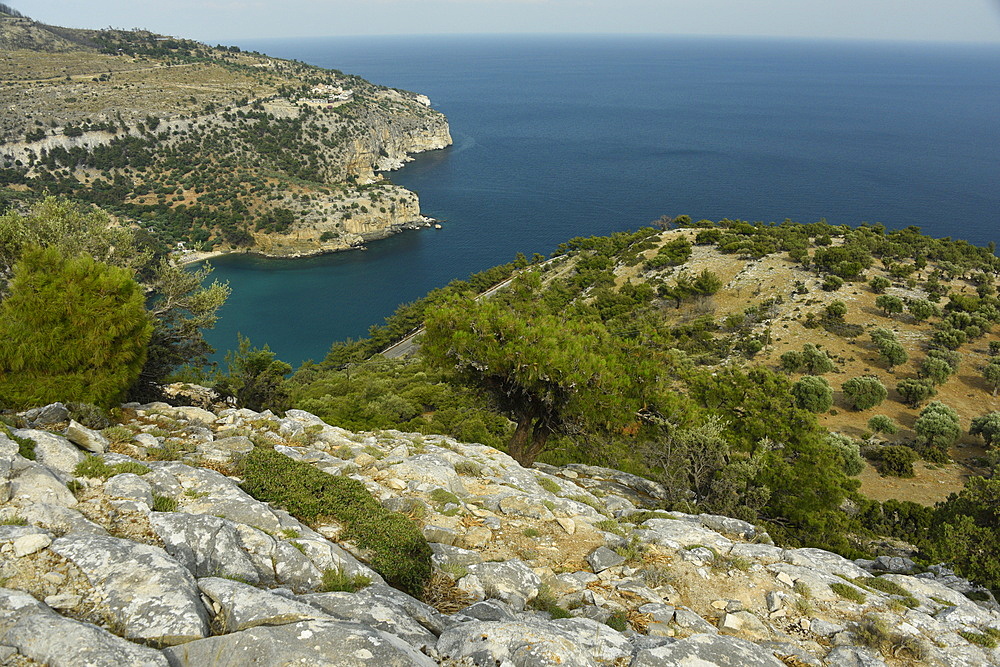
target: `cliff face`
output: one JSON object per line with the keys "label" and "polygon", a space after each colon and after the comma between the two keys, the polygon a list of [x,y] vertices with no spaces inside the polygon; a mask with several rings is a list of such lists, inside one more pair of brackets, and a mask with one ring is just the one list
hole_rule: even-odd
{"label": "cliff face", "polygon": [[[70,421],[60,404],[22,414],[24,428],[0,436],[0,572],[0,643],[28,659],[55,664],[123,664],[205,666],[220,664],[401,665],[530,665],[664,667],[687,665],[991,665],[1000,662],[1000,650],[983,647],[1000,622],[1000,610],[987,593],[979,603],[964,595],[974,588],[938,566],[920,574],[905,557],[853,562],[820,549],[782,549],[751,524],[725,517],[648,510],[666,491],[656,483],[618,471],[581,465],[522,467],[500,451],[447,438],[395,432],[353,433],[328,425],[309,413],[292,409],[284,416],[225,408],[172,407],[161,403],[126,407],[124,424],[100,433]],[[407,514],[430,544],[433,573],[419,600],[385,584],[386,562],[358,545],[347,525],[325,516],[305,521],[245,493],[232,470],[262,447],[292,464],[358,482],[386,509]],[[289,475],[281,485],[293,494],[300,477]]]}
{"label": "cliff face", "polygon": [[[37,51],[21,50],[0,63],[0,75],[12,79],[0,92],[0,104],[15,112],[0,117],[0,185],[72,193],[74,196],[112,206],[143,221],[142,225],[171,245],[184,240],[191,247],[222,249],[257,244],[252,250],[281,255],[309,254],[353,247],[405,228],[423,225],[416,196],[380,182],[379,172],[398,168],[418,152],[439,149],[451,144],[447,119],[431,107],[427,96],[373,85],[363,79],[257,54],[234,53],[193,42],[166,40],[144,32],[90,31],[89,37],[107,52],[78,43],[77,50],[57,55],[39,45]],[[38,32],[59,36],[24,19],[12,19],[0,27],[0,35],[13,35],[10,21],[20,22]],[[140,44],[143,57],[129,55]]]}

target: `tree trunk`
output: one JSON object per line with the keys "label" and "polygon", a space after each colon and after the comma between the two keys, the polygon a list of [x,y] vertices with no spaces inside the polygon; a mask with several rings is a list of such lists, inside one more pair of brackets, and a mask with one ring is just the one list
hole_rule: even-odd
{"label": "tree trunk", "polygon": [[544,422],[542,416],[535,420],[527,416],[519,421],[509,444],[509,454],[523,467],[530,467],[544,448],[548,437],[552,431]]}

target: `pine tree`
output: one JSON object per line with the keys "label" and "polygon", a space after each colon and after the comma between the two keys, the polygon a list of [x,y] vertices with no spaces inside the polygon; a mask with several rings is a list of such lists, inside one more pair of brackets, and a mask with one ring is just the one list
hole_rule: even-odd
{"label": "pine tree", "polygon": [[67,259],[55,248],[34,248],[26,251],[15,265],[9,295],[0,305],[0,403],[13,407],[24,407],[58,401],[77,401],[109,406],[119,401],[138,376],[144,362],[152,325],[145,311],[143,292],[129,271],[98,262],[88,255]]}

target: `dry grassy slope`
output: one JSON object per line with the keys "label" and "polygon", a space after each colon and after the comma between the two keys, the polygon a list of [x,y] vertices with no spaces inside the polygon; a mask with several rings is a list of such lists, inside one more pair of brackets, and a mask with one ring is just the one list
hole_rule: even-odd
{"label": "dry grassy slope", "polygon": [[[934,324],[917,322],[907,314],[886,317],[874,305],[876,296],[864,282],[847,283],[836,292],[823,292],[818,275],[788,260],[785,253],[777,253],[754,261],[718,252],[714,246],[695,246],[688,262],[679,268],[647,272],[642,265],[617,267],[618,284],[658,277],[668,280],[682,270],[694,274],[707,269],[719,275],[725,285],[715,296],[674,309],[672,303],[664,306],[664,315],[677,322],[710,313],[718,323],[731,313],[742,313],[748,306],[779,295],[783,300],[773,319],[759,326],[771,330],[772,340],[751,362],[779,370],[779,355],[808,343],[818,345],[837,361],[837,370],[825,376],[835,390],[834,409],[819,417],[823,427],[860,439],[866,432],[867,419],[881,413],[893,418],[903,428],[890,441],[914,439],[913,424],[919,412],[902,404],[894,386],[901,379],[916,376],[917,366],[924,357]],[[880,500],[893,498],[931,504],[962,488],[964,478],[973,472],[971,460],[984,454],[981,440],[964,435],[950,453],[956,462],[946,466],[932,466],[920,461],[915,466],[917,474],[914,479],[882,478],[869,465],[861,475],[863,493]],[[1000,340],[996,331],[961,347],[962,361],[959,372],[938,390],[937,399],[954,408],[960,416],[966,431],[972,418],[1000,408],[1000,397],[993,396],[978,370],[986,363],[989,340]],[[907,351],[911,360],[890,371],[880,364],[867,332],[853,340],[830,333],[821,328],[809,329],[801,324],[807,312],[821,315],[827,303],[840,299],[848,305],[847,323],[892,329]],[[858,413],[846,407],[840,387],[847,379],[864,374],[877,375],[889,390],[889,398],[878,407]],[[898,280],[886,292],[903,298],[927,296],[919,289],[910,289]],[[682,234],[693,239],[697,230],[681,229],[661,233],[660,245]],[[946,284],[951,291],[975,293],[974,287],[966,281],[956,280]],[[891,278],[878,261],[866,273],[866,280],[878,275]],[[808,286],[809,294],[795,295],[794,283],[800,279]],[[657,253],[655,249],[645,252],[647,259]]]}

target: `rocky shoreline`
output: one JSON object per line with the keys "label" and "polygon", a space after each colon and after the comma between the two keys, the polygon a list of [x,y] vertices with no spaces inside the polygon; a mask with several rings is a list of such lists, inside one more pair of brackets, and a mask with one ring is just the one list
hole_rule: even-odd
{"label": "rocky shoreline", "polygon": [[[326,424],[309,413],[291,409],[284,417],[242,409],[123,405],[123,423],[100,431],[76,423],[59,403],[21,415],[21,425],[0,438],[0,664],[113,665],[604,665],[639,667],[682,665],[998,665],[1000,609],[992,597],[939,566],[922,571],[905,558],[853,562],[820,549],[783,549],[750,523],[724,517],[649,510],[664,490],[657,483],[622,472],[582,465],[522,467],[501,451],[444,437],[394,432],[354,433]],[[408,514],[430,544],[434,573],[421,601],[387,585],[355,542],[343,539],[344,526],[326,517],[307,523],[246,493],[233,467],[257,448],[266,448],[333,476],[357,479],[385,509]],[[330,572],[354,582],[356,590],[323,591]]]}

